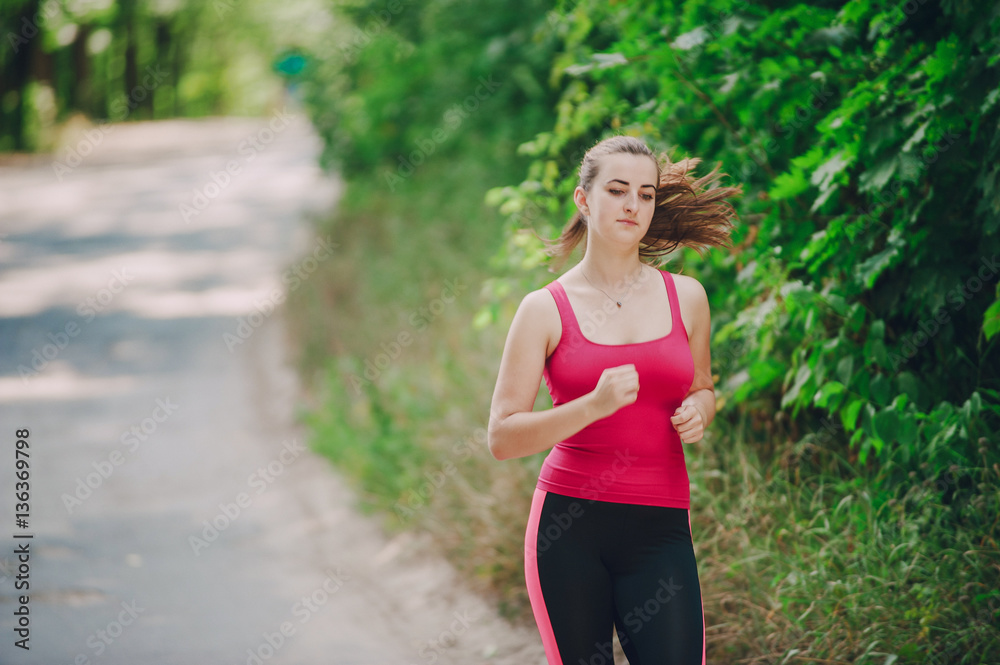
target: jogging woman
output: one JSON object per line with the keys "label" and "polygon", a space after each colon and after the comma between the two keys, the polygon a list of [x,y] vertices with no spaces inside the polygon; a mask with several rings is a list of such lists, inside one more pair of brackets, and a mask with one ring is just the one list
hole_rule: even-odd
{"label": "jogging woman", "polygon": [[[555,280],[522,298],[506,340],[492,403],[488,434],[491,453],[500,460],[547,452],[532,501],[525,537],[525,578],[533,612],[550,665],[613,665],[612,632],[615,628],[630,665],[696,665],[705,663],[704,614],[691,532],[689,483],[682,444],[698,442],[716,414],[710,363],[710,311],[705,290],[696,279],[656,269],[655,260],[682,245],[698,249],[727,244],[735,212],[726,199],[740,192],[738,187],[709,187],[721,176],[715,171],[696,181],[688,173],[700,160],[672,163],[664,156],[658,159],[645,143],[632,137],[615,136],[598,143],[583,157],[574,198],[578,211],[549,249],[550,255],[565,257],[585,237],[584,258]],[[534,413],[533,405],[543,377],[554,407]]]}

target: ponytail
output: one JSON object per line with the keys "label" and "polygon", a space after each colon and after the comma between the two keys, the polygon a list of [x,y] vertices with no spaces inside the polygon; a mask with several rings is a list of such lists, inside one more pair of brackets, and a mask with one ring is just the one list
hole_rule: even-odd
{"label": "ponytail", "polygon": [[656,197],[656,204],[649,229],[640,246],[639,257],[659,257],[670,253],[680,246],[690,247],[703,256],[709,248],[733,246],[730,236],[736,211],[727,199],[742,193],[742,186],[715,186],[725,174],[719,172],[721,162],[707,175],[696,179],[690,173],[702,161],[698,158],[688,158],[672,164],[664,155]]}
{"label": "ponytail", "polygon": [[587,226],[585,218],[581,212],[577,211],[565,226],[557,240],[553,241],[542,239],[546,247],[545,252],[548,256],[557,258],[557,263],[549,267],[549,272],[558,272],[565,261],[579,242],[586,236]]}

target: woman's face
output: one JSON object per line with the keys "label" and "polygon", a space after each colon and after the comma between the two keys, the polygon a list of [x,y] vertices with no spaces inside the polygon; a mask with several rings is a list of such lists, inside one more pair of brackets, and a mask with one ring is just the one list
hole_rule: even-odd
{"label": "woman's face", "polygon": [[574,198],[580,211],[587,216],[589,233],[594,233],[610,241],[637,245],[647,233],[654,210],[657,179],[657,169],[652,159],[646,156],[618,153],[600,158],[598,171],[591,184],[589,193],[578,186],[574,193]]}

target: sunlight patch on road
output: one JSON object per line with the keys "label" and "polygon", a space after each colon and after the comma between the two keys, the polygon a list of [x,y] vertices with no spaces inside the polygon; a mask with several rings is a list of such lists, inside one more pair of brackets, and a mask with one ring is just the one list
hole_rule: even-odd
{"label": "sunlight patch on road", "polygon": [[131,375],[96,377],[77,373],[69,363],[54,360],[44,371],[27,382],[18,376],[0,376],[0,403],[19,401],[56,401],[82,399],[93,399],[127,393],[135,389],[138,377]]}

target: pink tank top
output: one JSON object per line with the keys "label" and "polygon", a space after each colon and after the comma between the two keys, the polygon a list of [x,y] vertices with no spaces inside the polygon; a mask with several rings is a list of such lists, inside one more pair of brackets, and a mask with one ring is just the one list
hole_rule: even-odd
{"label": "pink tank top", "polygon": [[693,383],[694,365],[672,274],[659,270],[663,274],[671,313],[671,332],[664,337],[644,342],[616,345],[595,343],[586,339],[561,284],[555,280],[546,285],[557,305],[562,325],[561,340],[546,361],[543,376],[555,406],[571,401],[593,390],[605,368],[632,363],[638,372],[640,386],[637,400],[605,418],[596,421],[553,447],[543,462],[537,485],[541,489],[576,498],[687,509],[690,505],[690,489],[682,443],[670,420]]}

